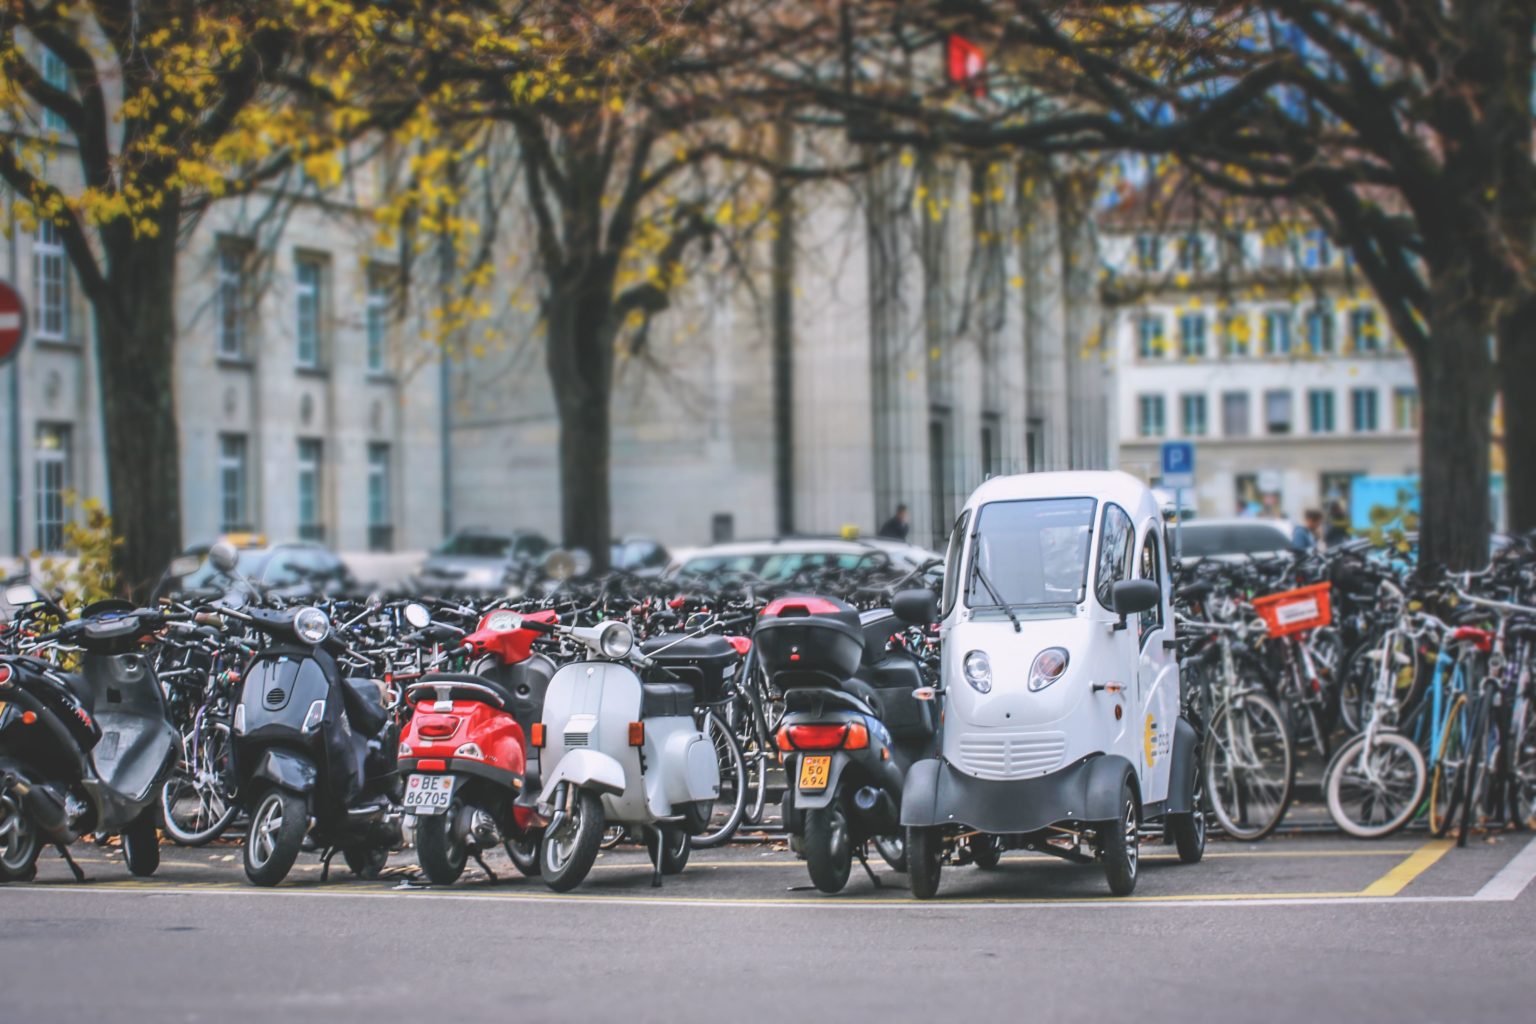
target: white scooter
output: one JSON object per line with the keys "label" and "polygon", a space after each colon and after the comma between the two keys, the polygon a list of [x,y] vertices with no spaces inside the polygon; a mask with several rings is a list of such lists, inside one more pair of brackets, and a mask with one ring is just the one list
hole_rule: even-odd
{"label": "white scooter", "polygon": [[644,828],[653,867],[653,885],[660,885],[662,876],[681,872],[689,859],[692,837],[706,830],[721,788],[715,746],[700,730],[693,716],[698,697],[687,683],[643,681],[637,669],[650,669],[655,662],[636,648],[630,626],[614,620],[591,627],[536,624],[524,619],[526,628],[562,634],[582,643],[590,653],[588,660],[569,663],[557,671],[547,687],[541,722],[533,727],[532,744],[539,749],[544,774],[538,811],[549,820],[541,845],[542,877],[553,890],[563,892],[577,887],[591,870],[607,825]]}

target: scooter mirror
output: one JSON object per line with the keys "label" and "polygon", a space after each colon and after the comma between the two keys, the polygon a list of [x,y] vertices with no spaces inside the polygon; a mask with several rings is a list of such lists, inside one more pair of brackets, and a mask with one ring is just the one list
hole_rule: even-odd
{"label": "scooter mirror", "polygon": [[28,584],[17,584],[5,589],[5,599],[8,604],[14,607],[19,607],[41,602],[41,597],[35,588]]}
{"label": "scooter mirror", "polygon": [[221,573],[227,575],[233,574],[236,570],[238,563],[238,552],[234,545],[226,541],[220,541],[213,544],[208,553],[208,561]]}
{"label": "scooter mirror", "polygon": [[177,578],[189,575],[197,571],[201,564],[201,558],[196,555],[186,555],[178,557],[171,562],[167,572],[168,577]]}
{"label": "scooter mirror", "polygon": [[403,611],[404,618],[409,625],[416,629],[422,629],[431,624],[431,617],[427,608],[419,603],[412,602],[406,605]]}
{"label": "scooter mirror", "polygon": [[576,560],[570,552],[558,548],[548,554],[543,563],[543,569],[546,575],[552,579],[562,581],[574,575],[576,571]]}

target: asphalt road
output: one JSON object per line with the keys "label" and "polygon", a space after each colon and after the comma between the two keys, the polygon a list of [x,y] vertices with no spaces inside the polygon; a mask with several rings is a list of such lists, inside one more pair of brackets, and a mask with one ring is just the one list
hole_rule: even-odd
{"label": "asphalt road", "polygon": [[804,865],[771,844],[698,852],[685,873],[652,890],[644,852],[624,848],[605,855],[583,890],[558,897],[495,857],[496,882],[473,870],[452,889],[414,887],[410,852],[397,856],[383,879],[357,882],[341,866],[324,886],[311,856],[280,889],[255,891],[244,883],[237,846],[167,851],[155,879],[131,880],[115,851],[80,850],[90,881],[76,885],[56,857],[47,856],[35,884],[0,887],[0,1020],[5,1024],[73,1018],[168,1022],[321,1019],[326,1021],[771,1020],[1328,1021],[1530,1021],[1536,1009],[1536,840],[1509,834],[1459,850],[1412,835],[1377,844],[1308,837],[1278,839],[1254,846],[1214,842],[1204,864],[1187,868],[1151,845],[1136,896],[1108,898],[1099,870],[1011,854],[997,871],[947,868],[939,902],[914,903],[899,876],[880,866],[881,889],[857,873],[839,898],[808,891]]}

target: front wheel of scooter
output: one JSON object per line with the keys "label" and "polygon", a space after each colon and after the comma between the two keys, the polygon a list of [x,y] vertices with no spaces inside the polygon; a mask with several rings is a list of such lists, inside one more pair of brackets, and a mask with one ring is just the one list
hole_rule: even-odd
{"label": "front wheel of scooter", "polygon": [[415,830],[415,843],[418,862],[423,872],[432,883],[439,885],[450,885],[457,881],[465,868],[468,856],[467,842],[457,825],[462,807],[460,802],[454,801],[444,814],[418,815]]}
{"label": "front wheel of scooter", "polygon": [[130,873],[136,877],[150,877],[158,869],[160,861],[159,838],[154,804],[147,808],[124,829],[121,835],[125,860]]}
{"label": "front wheel of scooter", "polygon": [[940,827],[909,827],[906,832],[906,848],[909,886],[914,896],[919,899],[931,899],[937,894],[942,867],[943,849],[943,837]]}
{"label": "front wheel of scooter", "polygon": [[806,811],[804,832],[804,850],[809,874],[812,881],[820,891],[830,894],[840,893],[847,883],[851,868],[853,846],[846,814],[835,800],[829,807]]}
{"label": "front wheel of scooter", "polygon": [[268,887],[278,885],[290,871],[301,849],[308,826],[308,814],[304,799],[278,787],[264,793],[251,816],[244,849],[244,867],[248,880],[254,885]]}
{"label": "front wheel of scooter", "polygon": [[504,844],[508,857],[519,872],[527,878],[538,878],[541,873],[540,855],[542,842],[542,831],[533,831],[521,836],[507,839]]}
{"label": "front wheel of scooter", "polygon": [[558,830],[546,829],[540,845],[541,876],[551,889],[557,892],[568,892],[580,884],[591,870],[597,856],[604,829],[604,814],[600,798],[593,792],[578,790],[570,811]]}

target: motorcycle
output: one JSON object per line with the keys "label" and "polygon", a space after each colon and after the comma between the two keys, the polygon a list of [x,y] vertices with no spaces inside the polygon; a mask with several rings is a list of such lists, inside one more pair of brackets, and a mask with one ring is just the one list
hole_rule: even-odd
{"label": "motorcycle", "polygon": [[533,725],[532,745],[540,750],[546,773],[538,800],[539,813],[548,820],[540,847],[542,877],[555,892],[573,890],[590,872],[608,824],[644,831],[653,868],[653,885],[660,885],[663,875],[681,873],[690,856],[692,836],[705,831],[721,788],[716,748],[698,726],[693,713],[699,698],[692,684],[658,679],[668,674],[662,662],[637,648],[629,625],[613,620],[589,628],[523,622],[524,627],[563,635],[587,647],[589,658],[563,666],[550,681],[540,722]]}
{"label": "motorcycle", "polygon": [[[453,884],[472,856],[494,877],[479,855],[501,843],[520,872],[529,877],[539,875],[540,824],[535,807],[538,773],[537,751],[528,742],[557,666],[548,657],[532,652],[533,641],[541,634],[529,624],[550,625],[556,618],[552,611],[521,616],[503,609],[489,612],[461,645],[473,660],[474,674],[428,674],[404,690],[415,710],[398,750],[398,770],[405,780],[403,808],[416,817],[415,845],[421,870],[437,885]],[[411,604],[405,613],[411,625],[423,630],[431,621],[424,607]]]}
{"label": "motorcycle", "polygon": [[[66,847],[84,833],[119,833],[128,870],[135,876],[152,876],[160,862],[155,810],[161,782],[180,757],[180,737],[169,721],[161,687],[142,649],[143,637],[172,623],[170,615],[110,599],[87,606],[79,618],[37,638],[36,644],[60,643],[82,649],[81,672],[64,672],[48,661],[21,655],[0,659],[0,881],[30,881],[44,840],[56,846],[78,880],[85,879]],[[64,613],[24,584],[7,589],[6,600],[13,606],[47,605],[61,619]]]}
{"label": "motorcycle", "polygon": [[814,596],[785,596],[766,606],[752,639],[773,686],[785,694],[786,712],[775,737],[789,781],[781,813],[786,831],[798,838],[812,881],[820,891],[834,895],[846,886],[855,856],[878,885],[866,857],[871,840],[893,870],[907,870],[899,817],[905,776],[912,762],[932,754],[937,723],[930,704],[916,696],[926,686],[918,659],[890,639],[907,625],[928,625],[938,618],[934,595],[924,588],[896,593],[891,608],[861,612],[840,601]]}

